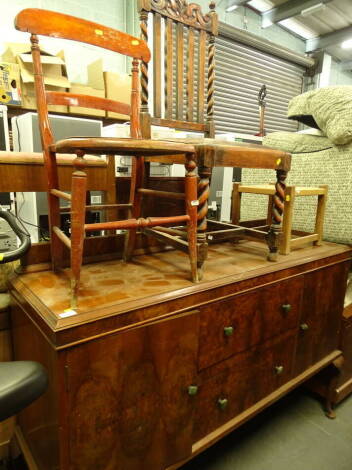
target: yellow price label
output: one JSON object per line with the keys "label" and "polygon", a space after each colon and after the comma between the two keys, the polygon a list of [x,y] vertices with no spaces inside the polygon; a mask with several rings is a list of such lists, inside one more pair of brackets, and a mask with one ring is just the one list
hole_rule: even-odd
{"label": "yellow price label", "polygon": [[277,165],[280,165],[282,160],[280,159],[282,158],[278,158],[276,162]]}
{"label": "yellow price label", "polygon": [[288,203],[291,199],[290,195],[286,195],[285,199]]}
{"label": "yellow price label", "polygon": [[96,35],[103,36],[104,34],[102,30],[98,29],[95,30]]}
{"label": "yellow price label", "polygon": [[140,41],[136,39],[135,39],[131,41],[131,44],[134,46],[136,46],[140,44]]}

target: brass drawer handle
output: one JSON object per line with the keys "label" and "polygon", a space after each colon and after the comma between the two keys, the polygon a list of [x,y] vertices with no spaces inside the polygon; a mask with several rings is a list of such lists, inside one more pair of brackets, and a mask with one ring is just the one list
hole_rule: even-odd
{"label": "brass drawer handle", "polygon": [[229,337],[233,335],[234,331],[234,327],[232,326],[227,326],[229,327],[224,327],[224,335],[227,337]]}
{"label": "brass drawer handle", "polygon": [[292,307],[290,304],[283,304],[281,307],[284,314],[288,314],[291,311]]}
{"label": "brass drawer handle", "polygon": [[218,401],[218,405],[221,410],[225,410],[227,408],[228,404],[228,399],[224,398],[219,398]]}
{"label": "brass drawer handle", "polygon": [[193,396],[197,395],[198,391],[198,386],[194,385],[192,385],[188,387],[187,391],[189,396]]}
{"label": "brass drawer handle", "polygon": [[309,328],[308,324],[307,323],[303,323],[300,325],[300,329],[303,331],[307,331]]}
{"label": "brass drawer handle", "polygon": [[275,372],[277,375],[281,375],[283,373],[284,369],[284,367],[282,366],[275,366]]}

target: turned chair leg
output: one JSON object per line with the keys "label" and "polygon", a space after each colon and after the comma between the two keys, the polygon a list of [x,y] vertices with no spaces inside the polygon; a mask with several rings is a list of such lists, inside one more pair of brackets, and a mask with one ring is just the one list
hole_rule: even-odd
{"label": "turned chair leg", "polygon": [[287,171],[283,170],[276,170],[277,177],[277,181],[275,185],[276,191],[273,197],[273,201],[272,222],[268,233],[266,237],[269,249],[268,260],[271,261],[276,261],[277,257],[281,234],[281,226],[283,213],[284,209],[285,185],[285,180],[287,176]]}
{"label": "turned chair leg", "polygon": [[[137,158],[133,156],[132,163],[131,182],[129,203],[132,204],[132,208],[129,212],[129,215],[137,219],[141,216],[142,202],[142,194],[137,190],[142,187],[144,178],[144,159],[141,157]],[[126,233],[125,240],[124,251],[123,258],[126,262],[131,260],[135,246],[136,241],[137,229],[131,229]]]}
{"label": "turned chair leg", "polygon": [[52,267],[55,272],[62,267],[62,262],[64,254],[64,246],[56,234],[52,229],[53,226],[59,227],[61,226],[60,203],[60,199],[50,193],[50,189],[57,189],[59,186],[56,165],[56,154],[53,152],[45,151],[44,154],[45,163],[47,168],[48,176],[48,207],[51,247],[51,251]]}
{"label": "turned chair leg", "polygon": [[203,276],[203,266],[208,254],[208,246],[206,233],[207,227],[208,201],[209,196],[210,192],[210,188],[211,168],[210,167],[198,167],[199,174],[198,191],[198,199],[199,203],[197,216],[198,220],[197,236],[198,240],[198,256],[197,261],[198,275],[198,279],[201,280]]}
{"label": "turned chair leg", "polygon": [[189,255],[190,260],[192,281],[194,282],[198,282],[197,255],[197,216],[198,212],[197,210],[198,206],[197,191],[198,187],[197,180],[197,176],[195,171],[196,165],[193,154],[187,154],[186,157],[187,160],[185,165],[186,169],[185,186],[185,198],[187,215],[189,215],[190,219],[187,224],[187,232]]}
{"label": "turned chair leg", "polygon": [[290,186],[285,189],[283,218],[282,233],[280,245],[280,254],[287,255],[290,253],[291,249],[292,225],[293,219],[293,214],[295,198],[295,186]]}
{"label": "turned chair leg", "polygon": [[81,269],[83,257],[83,250],[85,234],[84,226],[85,222],[85,207],[87,180],[86,174],[83,170],[85,166],[83,154],[79,153],[74,161],[75,170],[72,175],[71,211],[71,269],[72,273],[71,284],[71,308],[77,308],[77,302],[79,287]]}

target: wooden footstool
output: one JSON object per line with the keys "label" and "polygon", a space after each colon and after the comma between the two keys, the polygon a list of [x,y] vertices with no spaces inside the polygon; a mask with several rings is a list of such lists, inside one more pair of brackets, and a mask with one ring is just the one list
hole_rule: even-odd
{"label": "wooden footstool", "polygon": [[[287,186],[285,189],[283,219],[283,229],[279,249],[279,254],[289,254],[291,249],[312,241],[314,245],[320,245],[322,241],[325,209],[326,205],[328,190],[328,185],[320,185],[316,187],[305,187]],[[239,183],[234,183],[233,187],[232,204],[232,223],[238,225],[242,225],[254,228],[260,231],[266,232],[271,223],[272,217],[273,198],[275,194],[275,184],[261,185],[246,185]],[[300,231],[292,230],[293,213],[295,198],[303,196],[318,196],[314,233],[309,233]],[[269,196],[268,211],[266,224],[256,226],[256,221],[248,221],[240,223],[241,197],[242,193],[260,194]]]}

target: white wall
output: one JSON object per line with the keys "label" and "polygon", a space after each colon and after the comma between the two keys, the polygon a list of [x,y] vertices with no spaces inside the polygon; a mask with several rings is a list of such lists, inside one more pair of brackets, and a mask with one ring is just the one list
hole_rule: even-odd
{"label": "white wall", "polygon": [[337,62],[336,60],[332,60],[330,76],[330,85],[352,85],[352,72],[343,70],[342,69],[341,63]]}

